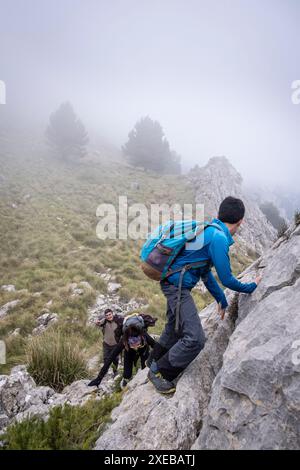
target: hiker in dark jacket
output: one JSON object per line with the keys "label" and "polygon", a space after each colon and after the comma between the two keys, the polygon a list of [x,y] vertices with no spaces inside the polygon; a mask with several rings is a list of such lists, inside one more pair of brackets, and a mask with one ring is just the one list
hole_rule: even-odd
{"label": "hiker in dark jacket", "polygon": [[[229,248],[234,242],[232,237],[237,231],[243,220],[245,212],[245,206],[241,200],[229,196],[221,204],[219,209],[218,218],[212,221],[213,226],[207,226],[202,234],[202,239],[198,249],[185,248],[179,253],[171,267],[171,271],[178,270],[165,280],[160,282],[162,291],[167,300],[167,323],[147,362],[150,367],[148,378],[160,393],[171,393],[175,391],[174,379],[184,370],[203,348],[205,343],[205,337],[197,310],[191,294],[191,290],[201,278],[209,291],[217,301],[219,314],[223,320],[228,304],[223,291],[219,286],[210,269],[214,266],[220,280],[224,286],[234,291],[251,294],[256,288],[261,279],[257,277],[254,283],[241,283],[232,275],[229,256]],[[190,263],[207,261],[206,266],[191,269],[183,273],[180,299],[179,322],[179,329],[177,334],[175,330],[176,312],[176,305],[178,305],[178,297],[180,274],[180,268]],[[197,236],[193,242],[197,244]]]}
{"label": "hiker in dark jacket", "polygon": [[[96,325],[102,328],[103,336],[103,359],[106,363],[115,347],[118,343],[120,338],[119,330],[120,332],[120,326],[123,322],[123,317],[113,314],[113,311],[109,308],[107,308],[104,313],[105,317],[97,321]],[[111,363],[114,374],[114,376],[117,372],[119,361],[119,355],[116,355]]]}
{"label": "hiker in dark jacket", "polygon": [[149,356],[149,346],[153,348],[155,344],[155,340],[147,333],[148,326],[153,326],[156,320],[149,315],[130,315],[124,319],[121,336],[119,341],[112,351],[109,357],[105,361],[97,377],[88,384],[90,386],[99,386],[102,380],[108,371],[110,366],[122,351],[124,351],[124,366],[123,379],[121,383],[121,387],[124,388],[132,376],[133,366],[137,364],[139,357],[141,361],[141,369],[145,368],[146,361]]}

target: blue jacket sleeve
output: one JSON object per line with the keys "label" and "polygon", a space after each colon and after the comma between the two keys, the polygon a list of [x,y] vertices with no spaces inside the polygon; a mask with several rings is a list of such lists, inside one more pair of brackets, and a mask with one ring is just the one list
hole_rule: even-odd
{"label": "blue jacket sleeve", "polygon": [[213,263],[215,267],[220,280],[224,286],[234,291],[244,293],[252,293],[256,289],[257,285],[255,282],[251,283],[242,283],[235,278],[232,273],[231,268],[229,256],[229,245],[226,238],[222,235],[218,234],[212,238],[209,249],[210,255]]}
{"label": "blue jacket sleeve", "polygon": [[224,293],[217,282],[211,271],[210,270],[208,274],[203,280],[205,286],[218,303],[221,303],[222,308],[225,309],[228,305],[225,294]]}

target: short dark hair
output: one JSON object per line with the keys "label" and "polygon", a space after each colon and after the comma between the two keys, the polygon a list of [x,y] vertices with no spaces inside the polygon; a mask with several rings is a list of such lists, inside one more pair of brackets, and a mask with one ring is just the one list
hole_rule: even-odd
{"label": "short dark hair", "polygon": [[112,309],[108,308],[104,311],[104,313],[105,315],[111,312],[112,313],[113,313]]}
{"label": "short dark hair", "polygon": [[245,207],[243,201],[240,199],[229,196],[223,200],[219,208],[218,219],[225,223],[229,223],[234,224],[238,222],[244,218],[245,212]]}

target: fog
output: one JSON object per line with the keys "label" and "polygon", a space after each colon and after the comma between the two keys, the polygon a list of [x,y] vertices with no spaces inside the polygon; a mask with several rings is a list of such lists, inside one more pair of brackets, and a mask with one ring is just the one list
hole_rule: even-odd
{"label": "fog", "polygon": [[99,136],[117,146],[121,146],[126,140],[129,131],[140,117],[147,115],[161,123],[172,148],[181,155],[184,171],[196,164],[203,165],[213,155],[226,155],[248,181],[258,181],[296,186],[300,168],[299,155],[300,105],[292,104],[292,82],[300,78],[300,2],[295,0],[107,0],[0,0],[0,79],[5,82],[7,93],[7,109],[12,109],[24,122],[42,126],[46,124],[49,114],[64,101],[69,100],[84,123],[91,136]]}

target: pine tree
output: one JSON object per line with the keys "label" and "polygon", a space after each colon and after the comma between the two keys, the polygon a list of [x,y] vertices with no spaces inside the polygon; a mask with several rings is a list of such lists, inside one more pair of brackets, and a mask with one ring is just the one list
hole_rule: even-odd
{"label": "pine tree", "polygon": [[129,134],[127,143],[122,148],[124,154],[128,159],[130,164],[161,173],[180,173],[180,158],[175,152],[171,151],[169,143],[164,134],[162,127],[159,122],[153,120],[147,116],[139,120],[133,129]]}
{"label": "pine tree", "polygon": [[83,124],[77,117],[70,102],[65,102],[59,107],[57,111],[51,114],[50,118],[50,122],[46,131],[46,135],[47,141],[56,157],[65,161],[74,161],[83,157],[86,152],[86,146],[88,142],[88,136]]}

